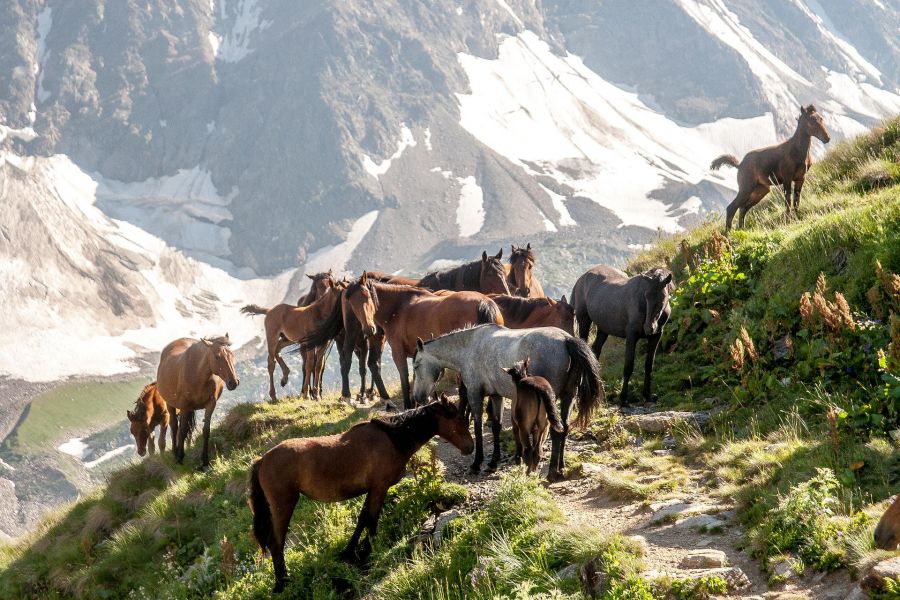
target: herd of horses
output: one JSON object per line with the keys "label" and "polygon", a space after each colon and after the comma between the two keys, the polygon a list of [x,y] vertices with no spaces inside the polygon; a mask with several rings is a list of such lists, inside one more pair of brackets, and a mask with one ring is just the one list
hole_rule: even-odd
{"label": "herd of horses", "polygon": [[[388,488],[400,480],[410,457],[434,435],[442,437],[465,454],[476,453],[470,470],[478,473],[484,459],[482,431],[485,408],[493,435],[493,452],[487,468],[497,469],[505,398],[511,399],[517,464],[524,461],[529,473],[538,469],[546,435],[552,440],[547,480],[559,480],[563,473],[565,447],[573,405],[578,409],[573,426],[584,426],[605,399],[598,358],[609,335],[625,339],[625,362],[620,403],[627,403],[637,341],[647,339],[642,398],[652,401],[652,372],[658,343],[670,315],[669,299],[674,287],[671,271],[659,267],[631,277],[611,266],[595,266],[577,279],[570,298],[548,299],[534,273],[536,254],[531,245],[512,246],[508,264],[503,263],[503,250],[451,269],[430,273],[419,279],[368,270],[353,280],[335,278],[331,272],[310,275],[311,287],[296,305],[280,304],[269,309],[251,303],[240,309],[246,316],[264,315],[270,401],[277,401],[274,373],[277,364],[281,369],[280,386],[287,385],[290,370],[280,352],[296,347],[303,362],[302,395],[320,398],[325,361],[333,344],[338,350],[343,398],[350,398],[349,372],[355,355],[361,380],[357,399],[390,398],[381,374],[381,356],[388,343],[399,376],[404,413],[371,419],[337,435],[286,440],[252,463],[249,495],[255,539],[273,558],[277,592],[285,585],[284,545],[289,521],[300,495],[331,503],[367,494],[357,525],[343,556],[351,560],[366,559]],[[224,386],[233,391],[239,383],[228,337],[175,340],[162,351],[156,381],[145,387],[128,417],[139,455],[165,449],[166,430],[170,427],[175,458],[183,462],[185,440],[192,435],[195,410],[205,409],[201,469],[209,466],[210,419]],[[812,105],[802,108],[794,136],[782,144],[748,153],[741,162],[729,154],[715,159],[712,169],[727,164],[738,168],[739,193],[727,210],[726,229],[737,211],[741,228],[747,211],[761,201],[772,185],[784,185],[788,218],[796,208],[810,160],[810,137],[830,141],[821,117]],[[438,382],[447,371],[457,374],[459,405],[438,394]],[[597,329],[593,345],[587,344],[592,325]],[[474,420],[474,441],[468,427]]]}

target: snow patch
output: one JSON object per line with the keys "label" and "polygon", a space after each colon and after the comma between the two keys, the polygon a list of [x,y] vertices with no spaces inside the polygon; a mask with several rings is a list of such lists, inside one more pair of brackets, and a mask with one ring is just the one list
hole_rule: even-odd
{"label": "snow patch", "polygon": [[376,164],[368,155],[363,154],[363,166],[366,171],[376,179],[385,174],[390,168],[393,161],[399,158],[408,147],[415,147],[417,143],[411,130],[407,127],[405,123],[401,123],[401,137],[397,145],[397,150],[388,158]]}
{"label": "snow patch", "polygon": [[309,256],[304,268],[306,274],[314,274],[332,269],[334,273],[341,274],[345,269],[354,251],[371,229],[377,219],[379,211],[373,210],[363,215],[353,223],[345,241],[339,244],[322,248]]}
{"label": "snow patch", "polygon": [[483,190],[478,184],[474,176],[458,177],[457,180],[461,186],[459,202],[456,213],[456,220],[459,230],[459,237],[470,237],[476,234],[482,229],[485,218],[485,212],[483,204]]}
{"label": "snow patch", "polygon": [[562,226],[572,226],[577,225],[576,221],[572,218],[565,205],[566,197],[551,190],[542,185],[541,186],[551,199],[554,208],[557,212],[559,216],[558,222]]}
{"label": "snow patch", "polygon": [[455,259],[436,259],[426,267],[426,272],[431,272],[453,268],[464,264],[464,261]]}
{"label": "snow patch", "polygon": [[214,31],[208,31],[208,41],[210,45],[214,58],[218,58],[221,44],[221,39]]}
{"label": "snow patch", "polygon": [[71,439],[57,447],[59,451],[74,457],[80,460],[83,459],[89,447],[83,442],[83,438],[77,437]]}
{"label": "snow patch", "polygon": [[431,131],[429,127],[424,130],[424,142],[426,147],[428,151],[432,151],[433,149],[431,141]]}
{"label": "snow patch", "polygon": [[[227,62],[238,62],[252,53],[251,40],[257,32],[263,31],[272,25],[272,21],[261,19],[262,10],[256,0],[237,0],[234,8],[230,11],[233,19],[231,27],[224,35],[218,36],[219,43],[214,45],[211,39],[210,43],[214,48],[217,60]],[[226,2],[223,0],[220,9],[220,16],[223,21],[226,17]]]}
{"label": "snow patch", "polygon": [[87,469],[91,469],[117,456],[119,456],[125,453],[133,447],[130,443],[116,448],[105,453],[98,458],[94,460],[84,463],[84,465]]}
{"label": "snow patch", "polygon": [[44,66],[49,55],[46,45],[47,36],[52,26],[52,7],[46,6],[38,13],[37,20],[37,29],[36,52],[34,71],[36,78],[36,95],[39,102],[43,103],[50,97],[50,93],[43,88],[44,70]]}
{"label": "snow patch", "polygon": [[505,0],[496,0],[499,5],[507,12],[520,27],[523,27],[524,25],[522,21],[507,3]]}

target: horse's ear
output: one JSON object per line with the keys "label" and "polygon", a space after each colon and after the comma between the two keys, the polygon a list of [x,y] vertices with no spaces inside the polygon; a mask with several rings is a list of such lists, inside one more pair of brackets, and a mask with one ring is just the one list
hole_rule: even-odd
{"label": "horse's ear", "polygon": [[417,350],[421,351],[422,350],[424,349],[424,344],[423,340],[419,337],[417,337],[416,342],[417,346]]}
{"label": "horse's ear", "polygon": [[367,284],[368,280],[368,275],[367,271],[363,271],[363,272],[360,278],[359,283],[363,285]]}
{"label": "horse's ear", "polygon": [[567,298],[565,294],[563,295],[562,295],[559,301],[560,303],[567,304]]}
{"label": "horse's ear", "polygon": [[503,248],[501,247],[499,251],[494,257],[494,258],[498,260],[502,259],[503,252]]}
{"label": "horse's ear", "polygon": [[531,245],[529,241],[526,246],[526,250],[531,250]]}
{"label": "horse's ear", "polygon": [[816,108],[813,104],[809,104],[807,108],[807,114],[812,114],[816,112]]}
{"label": "horse's ear", "polygon": [[126,414],[129,421],[134,421],[134,413],[130,410],[126,410]]}
{"label": "horse's ear", "polygon": [[482,256],[482,261],[485,262],[487,261],[488,257],[486,251],[483,251]]}
{"label": "horse's ear", "polygon": [[206,346],[210,347],[213,345],[211,341],[205,338],[203,338],[202,341]]}
{"label": "horse's ear", "polygon": [[511,244],[511,253],[513,253],[513,254],[517,251],[517,247],[515,244]]}
{"label": "horse's ear", "polygon": [[661,281],[662,287],[666,287],[667,286],[671,283],[673,276],[671,272]]}
{"label": "horse's ear", "polygon": [[501,370],[505,372],[510,375],[513,375],[515,372],[515,367],[501,367]]}
{"label": "horse's ear", "polygon": [[307,277],[312,280],[315,280],[315,278],[314,276],[307,273],[306,276]]}
{"label": "horse's ear", "polygon": [[227,331],[224,337],[224,341],[225,345],[229,345],[230,343],[230,339],[229,334]]}
{"label": "horse's ear", "polygon": [[330,268],[327,273],[329,275],[327,276],[332,276],[332,268]]}

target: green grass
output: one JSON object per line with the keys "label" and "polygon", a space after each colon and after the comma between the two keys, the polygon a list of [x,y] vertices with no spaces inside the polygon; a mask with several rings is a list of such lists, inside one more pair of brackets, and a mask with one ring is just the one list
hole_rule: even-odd
{"label": "green grass", "polygon": [[124,382],[81,382],[64,384],[40,395],[29,405],[27,414],[4,443],[4,449],[22,453],[44,453],[52,451],[60,443],[80,432],[87,432],[125,419],[125,411],[133,407],[134,402],[146,381],[142,379]]}

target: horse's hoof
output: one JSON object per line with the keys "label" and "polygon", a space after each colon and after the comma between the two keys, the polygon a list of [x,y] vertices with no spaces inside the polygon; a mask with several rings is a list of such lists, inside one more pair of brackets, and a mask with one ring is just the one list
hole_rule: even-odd
{"label": "horse's hoof", "polygon": [[283,378],[280,382],[281,387],[285,387],[287,384],[288,383],[288,379],[287,378]]}
{"label": "horse's hoof", "polygon": [[514,464],[518,466],[522,464],[522,457],[518,456],[517,456],[515,457],[514,458]]}
{"label": "horse's hoof", "polygon": [[208,472],[211,468],[210,464],[207,462],[208,463],[201,464],[197,469],[198,471],[203,473]]}
{"label": "horse's hoof", "polygon": [[480,468],[480,463],[478,464],[474,464],[470,466],[469,471],[470,474],[479,474],[481,469]]}
{"label": "horse's hoof", "polygon": [[273,594],[279,594],[283,592],[285,587],[285,583],[281,581],[278,581],[273,588]]}
{"label": "horse's hoof", "polygon": [[552,470],[548,472],[547,481],[551,483],[555,483],[564,480],[564,477],[561,471]]}

